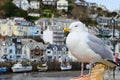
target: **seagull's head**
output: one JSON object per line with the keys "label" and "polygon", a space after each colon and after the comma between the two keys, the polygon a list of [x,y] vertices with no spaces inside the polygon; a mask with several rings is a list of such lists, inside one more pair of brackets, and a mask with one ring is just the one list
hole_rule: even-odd
{"label": "seagull's head", "polygon": [[65,28],[64,29],[65,33],[66,32],[79,31],[86,31],[87,29],[84,24],[79,21],[71,23],[69,27]]}

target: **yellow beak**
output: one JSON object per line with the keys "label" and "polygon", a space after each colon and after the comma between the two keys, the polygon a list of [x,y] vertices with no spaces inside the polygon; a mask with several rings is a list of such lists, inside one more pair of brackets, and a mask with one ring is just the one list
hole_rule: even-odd
{"label": "yellow beak", "polygon": [[69,28],[64,28],[64,32],[70,32],[71,29]]}

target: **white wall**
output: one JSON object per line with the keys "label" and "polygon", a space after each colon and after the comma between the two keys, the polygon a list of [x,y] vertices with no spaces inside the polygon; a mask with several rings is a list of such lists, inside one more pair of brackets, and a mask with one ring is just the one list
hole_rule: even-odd
{"label": "white wall", "polygon": [[[22,58],[30,59],[30,50],[25,44],[22,48]],[[26,51],[26,54],[23,53]]]}
{"label": "white wall", "polygon": [[43,32],[43,39],[45,43],[49,43],[52,44],[53,42],[53,31],[49,29],[49,27],[44,31]]}

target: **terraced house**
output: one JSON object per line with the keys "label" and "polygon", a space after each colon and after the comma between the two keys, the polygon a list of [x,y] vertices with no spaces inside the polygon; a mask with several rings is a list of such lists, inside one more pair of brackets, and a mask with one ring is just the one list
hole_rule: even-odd
{"label": "terraced house", "polygon": [[22,58],[31,59],[38,59],[39,60],[41,56],[45,55],[46,46],[42,43],[38,42],[32,42],[32,40],[29,41],[23,45],[22,50]]}
{"label": "terraced house", "polygon": [[24,36],[22,37],[27,36],[34,36],[32,37],[36,36],[40,36],[41,34],[41,26],[40,25],[36,25],[23,19],[17,20],[7,19],[4,19],[0,20],[0,35],[5,36]]}

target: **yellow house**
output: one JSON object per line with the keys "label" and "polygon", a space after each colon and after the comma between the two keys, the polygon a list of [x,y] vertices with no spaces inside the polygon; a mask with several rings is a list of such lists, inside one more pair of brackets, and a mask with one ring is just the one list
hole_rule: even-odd
{"label": "yellow house", "polygon": [[16,36],[28,36],[28,30],[30,27],[31,25],[32,27],[32,23],[22,20],[24,21],[21,20],[18,20],[17,22],[16,20],[13,30],[13,34]]}
{"label": "yellow house", "polygon": [[17,36],[23,36],[22,26],[14,25],[13,32],[14,35]]}
{"label": "yellow house", "polygon": [[1,19],[0,22],[0,35],[5,36],[12,36],[12,32],[13,28],[14,25],[12,21],[8,19]]}

